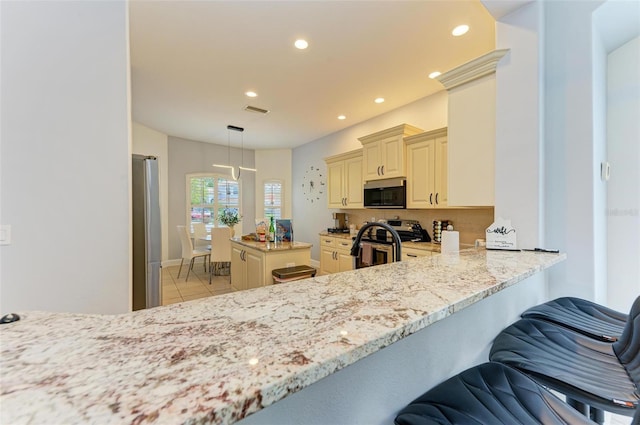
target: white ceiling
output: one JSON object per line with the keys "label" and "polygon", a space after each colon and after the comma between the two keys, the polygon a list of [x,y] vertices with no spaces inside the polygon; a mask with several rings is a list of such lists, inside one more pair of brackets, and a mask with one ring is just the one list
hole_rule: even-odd
{"label": "white ceiling", "polygon": [[[243,142],[245,147],[254,149],[291,148],[317,139],[444,89],[440,83],[427,77],[432,70],[447,71],[495,48],[495,21],[479,0],[409,1],[135,1],[130,2],[130,24],[133,120],[168,135],[212,143],[240,145],[240,136],[227,131],[228,124],[244,127]],[[453,37],[450,30],[464,22],[472,28],[464,37]],[[307,50],[299,51],[292,44],[300,36],[311,43]],[[243,111],[246,104],[270,110],[266,115]],[[260,95],[252,100],[243,94],[249,89]],[[380,105],[373,102],[377,96],[387,100]],[[343,121],[336,119],[341,113],[348,117]]]}

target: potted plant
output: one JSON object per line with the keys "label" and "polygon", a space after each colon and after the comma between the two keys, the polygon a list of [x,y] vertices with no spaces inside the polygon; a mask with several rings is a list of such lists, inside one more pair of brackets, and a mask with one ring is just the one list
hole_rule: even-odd
{"label": "potted plant", "polygon": [[236,208],[229,208],[227,207],[220,211],[219,216],[219,222],[230,228],[231,237],[235,236],[235,231],[234,226],[241,221],[241,216]]}

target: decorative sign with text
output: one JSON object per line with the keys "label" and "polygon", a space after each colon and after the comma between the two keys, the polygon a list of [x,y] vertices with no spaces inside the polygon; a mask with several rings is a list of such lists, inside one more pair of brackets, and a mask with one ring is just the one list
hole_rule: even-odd
{"label": "decorative sign with text", "polygon": [[495,222],[486,229],[486,248],[488,249],[517,250],[516,231],[512,226],[511,221],[498,217]]}

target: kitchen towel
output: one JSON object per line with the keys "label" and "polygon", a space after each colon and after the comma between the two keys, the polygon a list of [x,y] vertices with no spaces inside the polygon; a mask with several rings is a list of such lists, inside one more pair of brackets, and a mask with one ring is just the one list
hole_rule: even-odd
{"label": "kitchen towel", "polygon": [[365,242],[364,241],[361,245],[361,260],[362,264],[366,266],[370,266],[372,263],[372,251],[373,249],[372,244]]}
{"label": "kitchen towel", "polygon": [[459,231],[442,231],[441,253],[459,252]]}

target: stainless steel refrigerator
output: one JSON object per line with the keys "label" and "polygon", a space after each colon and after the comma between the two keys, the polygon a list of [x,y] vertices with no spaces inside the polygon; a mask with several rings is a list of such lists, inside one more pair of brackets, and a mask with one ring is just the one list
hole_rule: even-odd
{"label": "stainless steel refrigerator", "polygon": [[154,156],[132,155],[132,220],[133,242],[133,310],[138,310],[158,306],[162,304],[161,263],[161,229],[159,195],[158,161]]}

